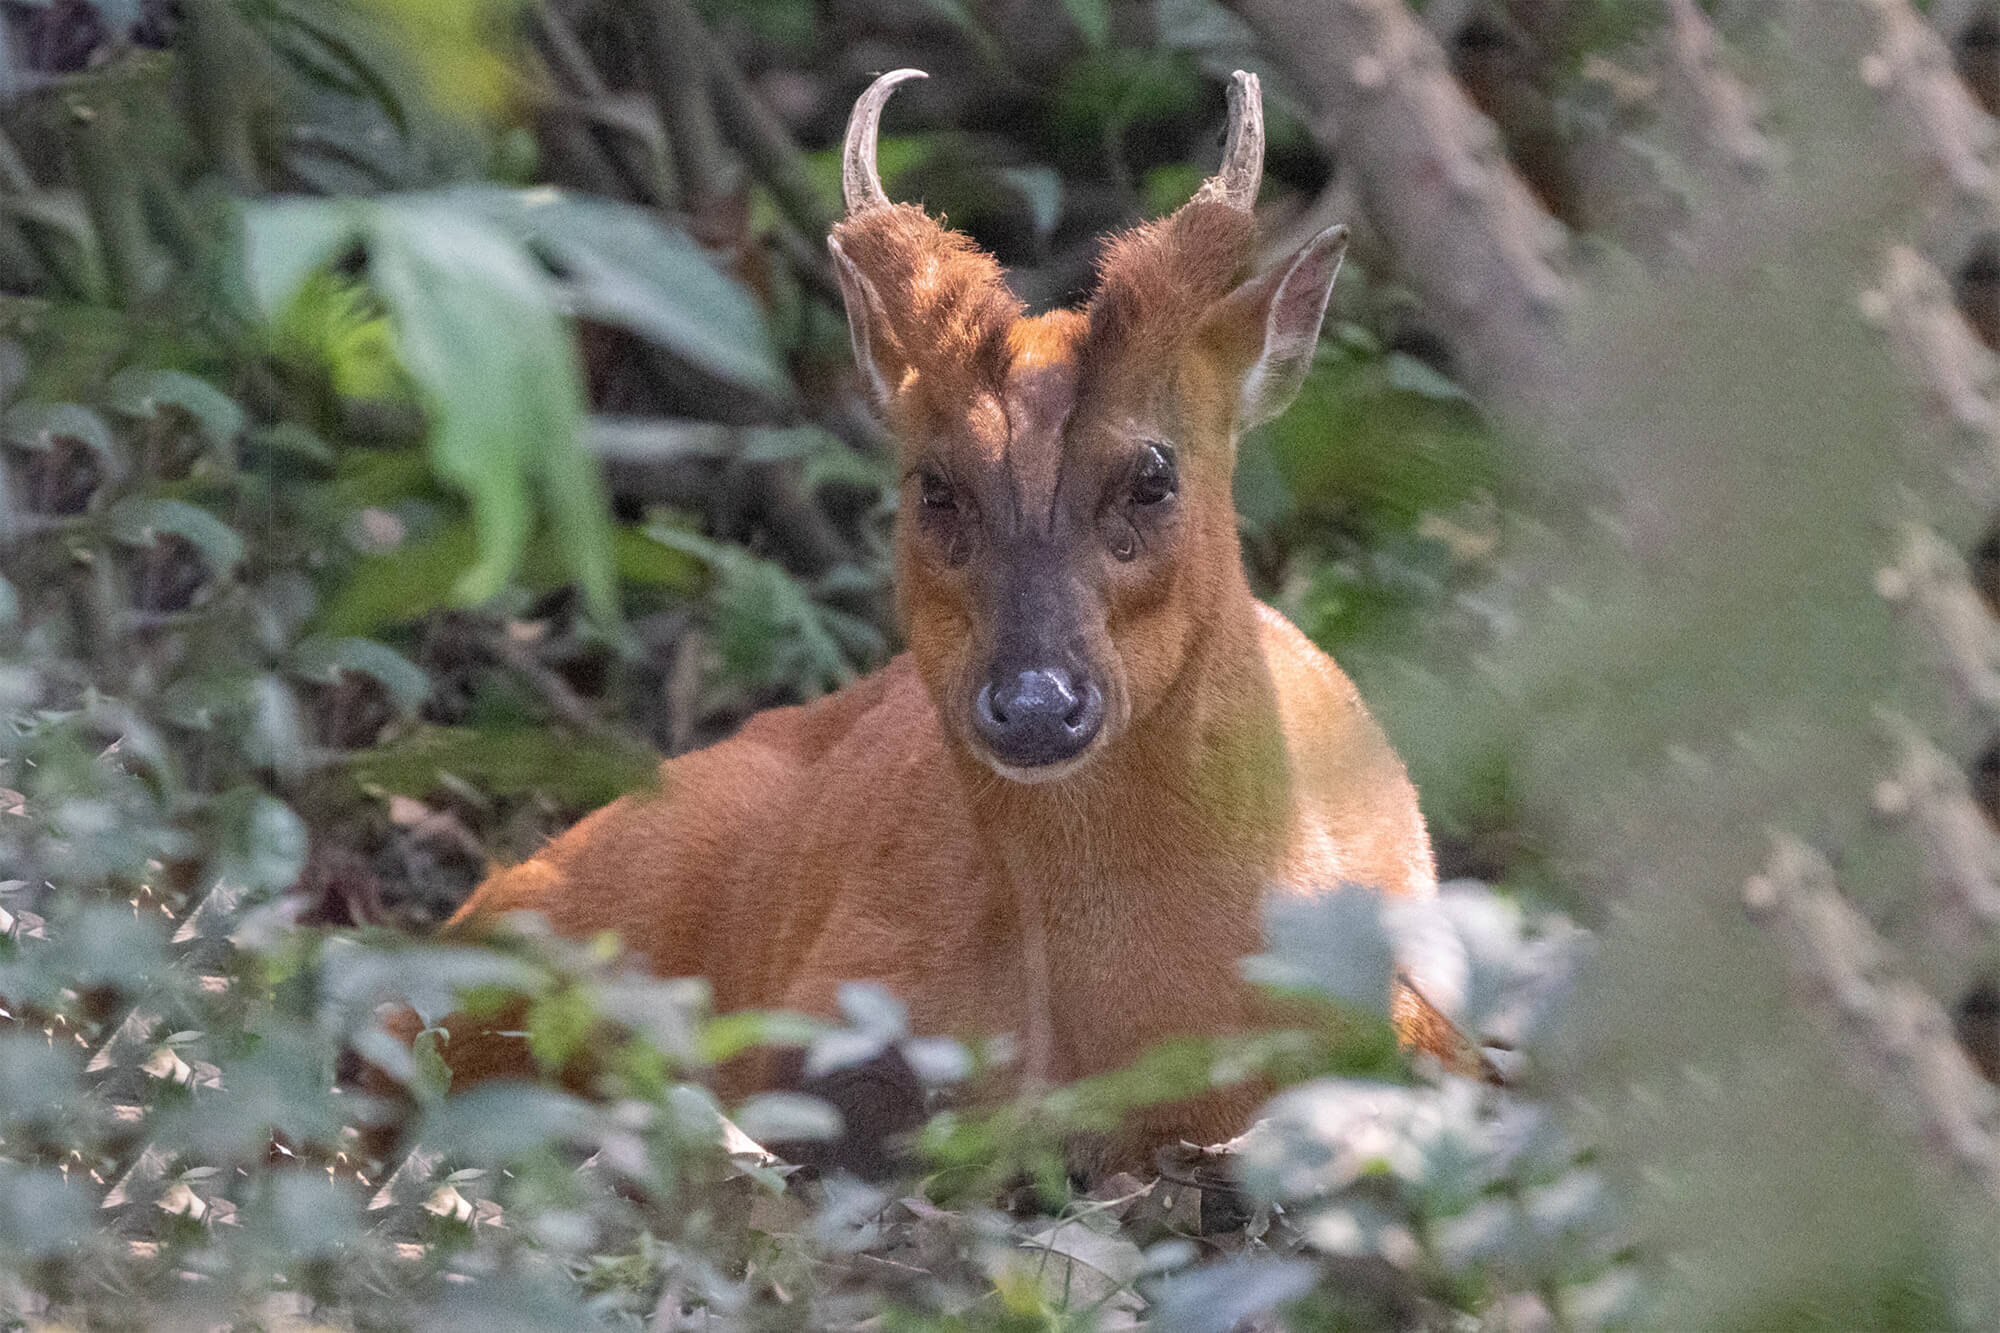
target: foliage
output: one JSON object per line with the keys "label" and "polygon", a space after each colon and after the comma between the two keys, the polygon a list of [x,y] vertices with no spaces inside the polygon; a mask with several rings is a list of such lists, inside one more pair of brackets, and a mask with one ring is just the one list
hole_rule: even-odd
{"label": "foliage", "polygon": [[[1947,751],[2000,699],[1961,561],[2000,485],[1909,405],[1875,331],[1903,317],[1873,251],[1911,223],[1908,183],[1828,70],[1877,70],[1827,32],[1737,30],[1796,158],[1752,200],[1717,179],[1674,119],[1663,7],[1615,0],[1420,5],[1452,71],[1538,199],[1573,228],[1582,304],[1561,411],[1472,399],[1460,385],[1453,336],[1398,279],[1398,238],[1359,234],[1301,402],[1243,444],[1236,484],[1252,580],[1356,675],[1411,762],[1453,883],[1434,905],[1339,895],[1275,916],[1253,973],[1299,1020],[1233,1043],[1169,1043],[1127,1069],[995,1106],[960,1095],[1011,1052],[914,1034],[888,995],[850,988],[841,1023],[711,1011],[701,986],[631,973],[608,940],[557,940],[532,921],[488,949],[423,942],[476,879],[757,709],[839,689],[895,647],[886,539],[896,466],[857,397],[820,237],[837,201],[839,123],[865,69],[917,63],[940,75],[899,98],[880,155],[891,188],[978,234],[1038,307],[1074,297],[1106,231],[1181,201],[1212,163],[1227,71],[1270,67],[1247,6],[1193,0],[883,7],[608,0],[0,0],[0,1317],[26,1325],[868,1327],[895,1329],[1976,1326],[1990,1320],[1993,1192],[1953,1162],[1918,1073],[1955,1052],[1940,1005],[1992,983],[1991,943],[1946,911],[2000,861]],[[800,1047],[821,1072],[897,1050],[938,1106],[893,1183],[801,1178],[756,1145],[828,1134],[829,1107],[784,1093],[721,1108],[704,1082],[763,1043]],[[1251,1078],[1275,1089],[1264,1122],[1227,1151],[1167,1150],[1155,1179],[1072,1180],[1066,1151],[1136,1106]],[[1306,90],[1272,69],[1265,213],[1274,240],[1367,197],[1364,124],[1330,153]],[[548,1081],[451,1091],[435,1027],[405,1047],[384,1030],[379,1005],[517,1012]],[[1410,1066],[1378,1007],[1400,968],[1486,1042],[1505,1089]],[[1780,951],[1741,918],[1744,882],[1775,930],[1803,902],[1860,945]],[[1922,1018],[1904,1046],[1880,1037],[1885,993]],[[1962,415],[1992,376],[1981,361],[1939,393]],[[1966,1095],[1974,1148],[1991,1117],[1984,1083]]]}

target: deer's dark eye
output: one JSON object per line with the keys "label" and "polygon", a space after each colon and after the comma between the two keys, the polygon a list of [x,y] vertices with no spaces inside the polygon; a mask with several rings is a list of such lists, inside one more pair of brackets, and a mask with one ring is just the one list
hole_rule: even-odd
{"label": "deer's dark eye", "polygon": [[1139,505],[1156,505],[1170,498],[1177,492],[1178,484],[1177,472],[1171,448],[1160,444],[1150,444],[1141,456],[1131,484],[1130,496],[1133,503]]}
{"label": "deer's dark eye", "polygon": [[926,472],[920,475],[920,502],[925,509],[942,513],[954,512],[958,507],[956,496],[950,484],[937,474]]}

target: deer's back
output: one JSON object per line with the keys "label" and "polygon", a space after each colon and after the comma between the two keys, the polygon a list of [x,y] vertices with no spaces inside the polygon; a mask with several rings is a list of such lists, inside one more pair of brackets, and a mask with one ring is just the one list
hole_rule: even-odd
{"label": "deer's back", "polygon": [[540,912],[560,934],[581,935],[612,929],[655,973],[709,977],[719,1009],[787,1005],[825,1011],[831,1003],[831,985],[812,996],[795,993],[800,976],[832,966],[852,966],[848,977],[896,981],[926,921],[974,912],[982,883],[973,864],[969,823],[931,703],[906,655],[874,674],[810,705],[767,710],[726,741],[662,763],[657,790],[627,796],[587,817],[526,863],[498,872],[479,888],[450,924],[456,928],[521,908]]}

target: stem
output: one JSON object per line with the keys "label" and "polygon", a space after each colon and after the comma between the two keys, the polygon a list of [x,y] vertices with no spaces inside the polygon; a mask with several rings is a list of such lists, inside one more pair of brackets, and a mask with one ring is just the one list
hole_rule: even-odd
{"label": "stem", "polygon": [[111,108],[74,103],[71,107],[69,141],[75,175],[104,257],[109,303],[121,307],[132,303],[144,292],[151,243],[137,193],[130,188],[131,174],[118,145],[119,118]]}
{"label": "stem", "polygon": [[736,171],[726,154],[709,95],[711,63],[702,58],[701,46],[706,34],[690,8],[677,0],[634,0],[627,8],[645,81],[672,146],[682,196],[687,211],[697,222],[710,217],[734,188]]}

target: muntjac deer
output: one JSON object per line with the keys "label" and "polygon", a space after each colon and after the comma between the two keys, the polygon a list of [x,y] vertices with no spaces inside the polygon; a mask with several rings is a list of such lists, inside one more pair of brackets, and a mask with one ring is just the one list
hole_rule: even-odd
{"label": "muntjac deer", "polygon": [[[1235,75],[1224,165],[1181,210],[1110,240],[1086,306],[1027,317],[992,258],[915,207],[886,199],[874,163],[879,117],[891,90],[921,72],[901,69],[877,79],[854,108],[842,158],[846,214],[829,239],[861,374],[899,445],[902,488],[895,561],[906,651],[878,673],[816,703],[759,714],[732,739],[664,763],[659,792],[625,798],[588,817],[530,861],[491,876],[452,921],[454,930],[529,908],[567,935],[612,931],[653,972],[708,977],[718,1009],[783,1008],[830,1016],[843,981],[872,979],[902,998],[917,1031],[958,1035],[1014,1034],[1022,1080],[1053,1082],[1117,1068],[1162,1039],[1251,1029],[1259,1008],[1238,964],[1260,948],[1263,897],[1361,885],[1392,896],[1434,893],[1433,856],[1411,782],[1344,673],[1285,619],[1253,598],[1241,562],[1230,480],[1238,435],[1286,407],[1307,371],[1345,243],[1344,227],[1320,232],[1270,274],[1247,281],[1264,137],[1257,79]],[[1092,1152],[1097,1165],[1136,1165],[1160,1141],[1216,1142],[1244,1129],[1261,1093],[1246,1086],[1145,1112]],[[527,1066],[518,1042],[456,1023],[446,1056],[462,1079]],[[1403,1039],[1457,1058],[1456,1033],[1411,991],[1395,1005]]]}

